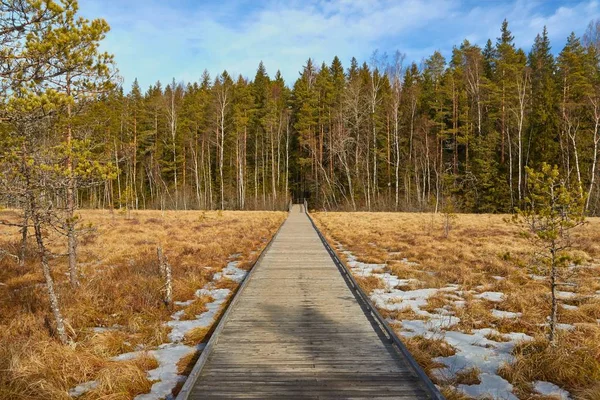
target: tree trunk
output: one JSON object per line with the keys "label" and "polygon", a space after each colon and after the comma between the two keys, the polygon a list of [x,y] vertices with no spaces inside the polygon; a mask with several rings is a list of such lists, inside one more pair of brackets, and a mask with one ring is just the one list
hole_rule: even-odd
{"label": "tree trunk", "polygon": [[551,312],[550,319],[549,340],[552,345],[556,345],[556,329],[558,309],[558,303],[556,291],[557,283],[556,252],[554,249],[554,243],[553,245],[551,261],[551,277],[550,275],[551,283]]}
{"label": "tree trunk", "polygon": [[[67,105],[67,117],[68,121],[67,126],[67,172],[68,176],[67,189],[67,200],[66,221],[68,241],[68,258],[70,283],[73,288],[79,286],[77,268],[77,242],[75,226],[76,222],[75,214],[75,207],[76,183],[74,173],[73,158],[72,154],[73,150],[73,146],[72,142],[73,138],[71,122],[72,112],[70,101]],[[71,96],[70,75],[67,73],[67,86],[66,93],[69,98]],[[32,207],[32,213],[36,211]]]}
{"label": "tree trunk", "polygon": [[29,217],[29,206],[25,206],[23,212],[23,219],[21,231],[21,240],[19,258],[19,267],[24,267],[25,266],[27,246],[28,231]]}
{"label": "tree trunk", "polygon": [[600,114],[596,105],[594,108],[595,120],[593,136],[594,149],[593,152],[592,164],[590,178],[590,182],[586,202],[586,211],[590,210],[589,209],[590,201],[592,194],[593,189],[595,182],[597,161],[598,155],[598,147],[600,139],[599,135],[600,119]]}

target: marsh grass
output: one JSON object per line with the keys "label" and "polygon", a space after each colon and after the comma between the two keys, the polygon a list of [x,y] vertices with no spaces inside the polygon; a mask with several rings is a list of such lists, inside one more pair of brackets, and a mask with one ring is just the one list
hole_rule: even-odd
{"label": "marsh grass", "polygon": [[[168,341],[169,328],[163,325],[180,306],[166,307],[161,292],[164,283],[159,274],[156,253],[157,246],[162,246],[173,268],[173,301],[186,301],[195,298],[194,293],[211,281],[214,274],[226,266],[231,254],[239,254],[240,265],[248,270],[285,217],[285,213],[267,212],[133,211],[128,215],[103,211],[81,211],[82,219],[93,227],[91,233],[81,238],[79,244],[80,288],[74,291],[69,288],[65,257],[52,259],[52,268],[69,334],[75,342],[74,346],[62,346],[52,335],[52,323],[43,279],[32,246],[25,267],[19,267],[15,261],[6,257],[0,260],[0,399],[67,399],[69,389],[81,383],[96,379],[98,386],[80,398],[85,399],[131,399],[137,394],[148,392],[152,384],[147,378],[146,371],[156,367],[156,361],[147,355],[131,361],[111,361],[110,357],[140,348],[150,349]],[[190,319],[203,312],[210,297],[204,296],[197,299],[185,310],[183,318]],[[0,226],[0,248],[18,245],[18,232]],[[55,253],[65,253],[64,240],[48,233],[50,246]],[[199,330],[185,338],[187,343],[194,344],[205,339]],[[234,289],[238,285],[224,279],[217,286]],[[3,219],[17,218],[16,214],[10,210],[0,212]]]}

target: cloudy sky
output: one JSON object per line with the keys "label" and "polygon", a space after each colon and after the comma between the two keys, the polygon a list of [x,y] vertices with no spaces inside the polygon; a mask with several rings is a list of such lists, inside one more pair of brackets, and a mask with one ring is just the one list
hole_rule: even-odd
{"label": "cloudy sky", "polygon": [[582,36],[589,21],[600,17],[600,3],[589,0],[540,1],[530,0],[501,1],[497,0],[289,0],[80,0],[81,13],[88,18],[104,17],[113,28],[102,45],[104,49],[113,53],[127,90],[136,76],[144,89],[156,81],[169,82],[172,78],[185,82],[198,80],[205,68],[214,76],[225,69],[233,75],[253,76],[261,59],[272,77],[278,68],[290,85],[308,58],[329,63],[337,54],[347,68],[352,55],[360,61],[368,60],[375,49],[392,54],[397,50],[406,54],[407,60],[419,62],[437,49],[447,56],[454,45],[460,44],[465,39],[483,46],[487,39],[498,37],[501,22],[506,17],[517,44],[528,51],[536,35],[546,24],[555,52],[559,52],[571,30]]}

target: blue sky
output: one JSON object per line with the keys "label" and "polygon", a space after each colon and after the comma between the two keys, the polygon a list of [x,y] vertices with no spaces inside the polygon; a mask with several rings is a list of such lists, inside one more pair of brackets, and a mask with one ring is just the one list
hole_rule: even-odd
{"label": "blue sky", "polygon": [[536,35],[546,24],[555,53],[559,51],[571,31],[582,36],[589,21],[600,17],[600,4],[597,0],[548,1],[450,0],[306,0],[302,1],[262,0],[208,0],[204,1],[182,0],[80,0],[81,14],[88,18],[104,17],[113,28],[102,45],[103,49],[114,54],[126,91],[136,76],[144,90],[158,80],[166,84],[174,78],[178,81],[197,81],[205,68],[214,76],[226,69],[232,76],[240,74],[252,78],[261,59],[272,77],[279,68],[289,86],[297,77],[299,71],[309,57],[320,63],[325,60],[328,64],[336,54],[347,68],[352,55],[360,61],[368,61],[374,49],[391,54],[398,50],[406,55],[406,60],[419,62],[438,49],[448,57],[453,45],[458,45],[465,39],[483,46],[488,38],[498,37],[501,22],[506,17],[517,44],[528,51]]}

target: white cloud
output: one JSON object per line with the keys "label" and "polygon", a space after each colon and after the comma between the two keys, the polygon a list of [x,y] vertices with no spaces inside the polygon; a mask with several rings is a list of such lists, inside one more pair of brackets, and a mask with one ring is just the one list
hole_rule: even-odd
{"label": "white cloud", "polygon": [[600,17],[600,7],[596,1],[573,2],[557,7],[541,1],[479,2],[474,5],[458,0],[368,0],[358,1],[348,0],[278,1],[238,3],[210,1],[195,5],[153,0],[109,1],[89,0],[81,4],[86,17],[105,17],[113,29],[102,47],[114,53],[127,87],[136,75],[144,88],[157,80],[168,82],[174,77],[178,80],[197,80],[205,67],[214,75],[226,69],[231,73],[253,77],[259,61],[263,60],[271,76],[279,67],[290,85],[308,57],[329,63],[335,54],[347,65],[352,56],[365,61],[375,48],[391,53],[397,49],[407,53],[407,60],[419,61],[438,48],[448,55],[453,45],[459,45],[465,37],[482,46],[489,37],[493,40],[498,36],[501,20],[507,18],[518,45],[528,50],[536,34],[547,24],[555,49],[559,49],[571,30],[581,35],[590,19]]}

